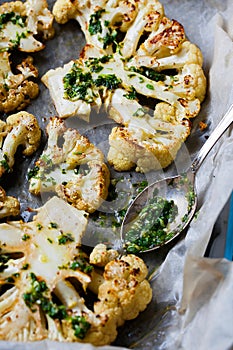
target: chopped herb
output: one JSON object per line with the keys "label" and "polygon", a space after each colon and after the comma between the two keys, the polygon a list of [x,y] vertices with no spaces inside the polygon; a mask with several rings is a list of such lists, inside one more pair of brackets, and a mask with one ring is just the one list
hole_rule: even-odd
{"label": "chopped herb", "polygon": [[8,23],[8,22],[12,22],[12,23],[17,25],[23,28],[25,25],[26,18],[25,16],[21,16],[13,12],[8,12],[6,13],[2,13],[0,16],[0,30],[3,29],[4,25]]}
{"label": "chopped herb", "polygon": [[139,117],[143,117],[146,113],[144,109],[142,108],[144,107],[139,107],[133,115],[134,116]]}
{"label": "chopped herb", "polygon": [[67,73],[63,79],[64,89],[65,92],[64,95],[65,98],[78,100],[79,99],[83,100],[89,103],[92,103],[94,99],[91,88],[93,84],[92,77],[90,72],[83,72],[83,69],[78,67],[76,63],[74,63],[70,71],[70,72]]}
{"label": "chopped herb", "polygon": [[93,270],[93,266],[89,264],[86,258],[81,254],[75,258],[75,260],[70,263],[69,268],[73,270],[79,269],[80,270],[85,273],[89,273]]}
{"label": "chopped herb", "polygon": [[142,209],[133,223],[126,234],[125,239],[125,248],[128,253],[137,253],[141,251],[144,251],[163,244],[170,239],[174,234],[168,230],[168,226],[175,218],[179,210],[173,200],[167,200],[155,194],[155,196],[149,200],[147,205]]}
{"label": "chopped herb", "polygon": [[3,254],[1,255],[0,256],[0,272],[2,272],[8,267],[7,263],[10,258],[9,256]]}
{"label": "chopped herb", "polygon": [[22,267],[21,269],[23,270],[27,270],[29,267],[29,263],[25,263]]}
{"label": "chopped herb", "polygon": [[107,33],[105,37],[100,39],[102,42],[103,40],[103,49],[105,49],[110,45],[114,43],[117,45],[116,40],[117,35],[117,31],[115,30],[111,30],[113,29],[109,28],[109,33]]}
{"label": "chopped herb", "polygon": [[151,68],[145,67],[143,66],[139,68],[132,66],[131,68],[130,66],[130,71],[136,72],[152,80],[157,82],[160,81],[164,81],[166,77],[166,75],[162,73],[160,73]]}
{"label": "chopped herb", "polygon": [[16,37],[15,39],[11,39],[9,40],[11,44],[13,44],[11,48],[14,49],[18,48],[19,44],[20,46],[20,41],[22,38],[26,38],[27,36],[27,32],[22,32],[20,35],[17,31],[16,33]]}
{"label": "chopped herb", "polygon": [[52,244],[53,242],[53,240],[52,239],[48,237],[48,239],[47,237],[48,242]]}
{"label": "chopped herb", "polygon": [[26,234],[25,233],[22,237],[22,240],[25,241],[29,240],[31,238],[30,235]]}
{"label": "chopped herb", "polygon": [[43,226],[39,223],[37,224],[37,228],[39,231],[42,230]]}
{"label": "chopped herb", "polygon": [[131,100],[136,99],[136,91],[134,87],[132,85],[130,91],[128,94],[123,95],[125,98],[126,96],[126,98]]}
{"label": "chopped herb", "polygon": [[74,331],[75,336],[81,339],[84,339],[86,334],[90,327],[90,323],[86,321],[86,319],[82,316],[75,316],[71,318],[71,321],[72,327]]}
{"label": "chopped herb", "polygon": [[63,234],[63,233],[58,237],[58,241],[59,245],[63,245],[69,242],[71,242],[75,241],[75,240],[71,233]]}
{"label": "chopped herb", "polygon": [[41,280],[32,272],[30,273],[31,283],[31,290],[28,292],[23,294],[23,299],[25,303],[32,311],[37,311],[34,309],[35,305],[40,307],[44,313],[48,314],[52,319],[65,320],[71,322],[74,333],[76,337],[80,339],[84,339],[86,334],[90,327],[90,323],[85,320],[87,319],[83,316],[71,316],[64,305],[58,305],[54,302],[51,299],[48,288],[45,281]]}
{"label": "chopped herb", "polygon": [[146,84],[146,87],[151,90],[154,90],[154,86],[150,84]]}
{"label": "chopped herb", "polygon": [[3,157],[4,159],[0,161],[0,165],[5,169],[5,171],[9,173],[10,172],[10,168],[8,162],[9,161],[8,157],[6,153],[4,153]]}

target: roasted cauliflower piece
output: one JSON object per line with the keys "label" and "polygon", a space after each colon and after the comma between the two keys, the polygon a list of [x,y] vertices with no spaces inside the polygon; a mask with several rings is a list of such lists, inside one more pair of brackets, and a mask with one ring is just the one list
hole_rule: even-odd
{"label": "roasted cauliflower piece", "polygon": [[94,309],[95,313],[103,314],[105,311],[116,316],[118,326],[123,325],[126,320],[130,320],[136,318],[140,312],[144,310],[152,298],[152,290],[149,283],[146,279],[148,271],[146,266],[142,259],[134,255],[126,255],[128,256],[123,256],[119,259],[115,259],[111,261],[104,267],[103,280],[100,284],[98,290],[98,297],[99,301],[94,305]]}
{"label": "roasted cauliflower piece", "polygon": [[107,245],[101,243],[96,245],[90,255],[90,257],[89,259],[91,264],[102,267],[106,265],[109,262],[119,257],[119,253],[116,250],[112,249],[107,249]]}
{"label": "roasted cauliflower piece", "polygon": [[16,68],[22,74],[13,74],[11,69],[10,58],[10,51],[17,50],[25,52],[34,52],[42,50],[45,45],[36,39],[35,35],[47,40],[52,37],[54,33],[53,24],[53,16],[48,9],[46,0],[28,0],[25,2],[17,1],[11,2],[7,2],[0,6],[0,112],[8,113],[14,111],[23,109],[29,104],[31,100],[36,98],[39,93],[39,89],[38,84],[28,79],[32,77],[38,77],[38,71],[33,65],[33,61],[31,57],[26,58]]}
{"label": "roasted cauliflower piece", "polygon": [[[166,167],[174,160],[179,149],[190,133],[191,126],[189,119],[198,115],[201,102],[205,99],[206,85],[206,79],[202,68],[203,58],[199,48],[187,40],[183,26],[177,20],[171,20],[165,16],[164,9],[160,2],[151,0],[127,1],[121,0],[84,3],[79,1],[57,0],[52,11],[58,23],[64,23],[71,19],[76,19],[80,24],[86,38],[87,43],[78,60],[70,62],[62,68],[47,72],[42,80],[49,89],[56,108],[61,118],[80,114],[82,118],[88,120],[92,108],[99,110],[102,104],[109,116],[122,126],[113,129],[109,138],[110,146],[108,157],[109,162],[117,170],[122,171],[129,170],[136,166],[136,171],[145,172],[162,167]],[[147,108],[150,102],[154,109],[153,114]],[[57,89],[60,93],[57,99]]]}
{"label": "roasted cauliflower piece", "polygon": [[44,44],[35,39],[34,35],[40,35],[43,39],[47,39],[53,36],[54,32],[53,25],[53,16],[48,9],[46,0],[28,0],[25,2],[17,1],[11,2],[7,2],[0,6],[0,51],[9,51],[13,49],[17,49],[24,52],[33,52],[41,50],[44,48]]}
{"label": "roasted cauliflower piece", "polygon": [[[46,192],[56,192],[62,198],[77,208],[91,212],[95,211],[107,197],[110,178],[109,171],[104,161],[104,154],[85,137],[80,135],[76,129],[66,128],[65,123],[62,119],[56,117],[51,119],[47,126],[48,142],[47,148],[43,152],[40,158],[36,163],[35,168],[29,173],[30,181],[29,191],[36,195]],[[58,143],[63,136],[64,141],[63,145],[59,147]]]}
{"label": "roasted cauliflower piece", "polygon": [[[13,341],[35,341],[46,339],[57,341],[67,341],[91,343],[96,346],[109,344],[114,341],[117,335],[117,327],[127,320],[133,319],[146,308],[152,297],[152,290],[147,279],[147,267],[141,259],[135,256],[131,255],[110,261],[105,265],[101,279],[96,279],[95,266],[90,264],[88,256],[80,250],[81,239],[87,225],[87,214],[83,211],[78,210],[57,197],[53,197],[42,207],[37,210],[37,214],[31,222],[16,221],[0,224],[0,239],[1,243],[0,266],[0,282],[2,287],[0,298],[0,340]],[[91,311],[86,305],[87,289],[92,282],[96,285],[97,299]],[[57,214],[62,212],[62,216]]]}
{"label": "roasted cauliflower piece", "polygon": [[20,206],[19,202],[17,198],[11,196],[7,196],[5,191],[0,185],[0,219],[11,216],[15,216],[19,215],[20,211]]}
{"label": "roasted cauliflower piece", "polygon": [[15,154],[19,146],[23,147],[22,153],[26,156],[32,155],[38,148],[40,144],[41,135],[41,131],[37,119],[33,115],[25,111],[22,111],[11,115],[6,119],[6,123],[1,121],[0,130],[0,143],[1,147],[0,152],[0,177],[5,173],[12,171],[15,160]]}
{"label": "roasted cauliflower piece", "polygon": [[[61,340],[59,325],[60,321],[68,312],[64,307],[53,304],[52,295],[57,284],[67,278],[72,276],[81,281],[84,286],[90,281],[90,277],[79,269],[69,268],[71,262],[75,260],[78,245],[80,245],[81,237],[87,225],[86,213],[75,209],[57,197],[53,197],[40,209],[32,222],[25,223],[18,221],[0,224],[0,232],[1,250],[0,261],[1,267],[0,272],[1,286],[6,285],[5,292],[1,290],[0,303],[0,340],[31,341],[43,339],[47,337],[56,340]],[[48,329],[46,329],[46,319],[48,323]],[[59,211],[63,215],[58,215]]]}
{"label": "roasted cauliflower piece", "polygon": [[33,59],[29,57],[23,60],[21,64],[17,65],[17,70],[21,73],[17,74],[13,74],[11,70],[9,59],[9,52],[0,52],[0,112],[8,113],[17,110],[22,110],[29,104],[31,100],[36,98],[39,93],[39,89],[38,84],[28,79],[31,77],[38,77],[38,73],[37,69],[33,65]]}

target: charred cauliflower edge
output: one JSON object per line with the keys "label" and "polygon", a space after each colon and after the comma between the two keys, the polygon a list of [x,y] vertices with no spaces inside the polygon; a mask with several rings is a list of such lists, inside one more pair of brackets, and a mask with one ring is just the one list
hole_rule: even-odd
{"label": "charred cauliflower edge", "polygon": [[9,2],[0,5],[0,112],[8,113],[24,109],[29,104],[31,100],[36,98],[39,93],[39,89],[38,84],[28,79],[32,77],[38,78],[38,71],[33,65],[33,60],[30,56],[15,68],[21,73],[13,75],[10,60],[10,55],[13,50],[17,50],[28,53],[42,50],[46,46],[35,38],[36,35],[45,40],[49,39],[54,35],[53,22],[53,14],[48,10],[46,0],[28,0],[24,2],[19,1]]}

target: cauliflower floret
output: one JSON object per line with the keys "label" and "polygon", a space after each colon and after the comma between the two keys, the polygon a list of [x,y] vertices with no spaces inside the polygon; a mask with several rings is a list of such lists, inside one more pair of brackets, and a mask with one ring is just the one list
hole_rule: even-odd
{"label": "cauliflower floret", "polygon": [[11,70],[9,59],[9,52],[0,52],[0,112],[4,112],[8,113],[17,110],[22,110],[29,104],[31,100],[36,98],[39,93],[39,88],[37,84],[32,81],[28,80],[28,78],[33,77],[37,77],[38,73],[37,69],[32,65],[33,61],[31,57],[29,57],[24,60],[16,68],[22,73],[18,74],[13,74]]}
{"label": "cauliflower floret", "polygon": [[[56,117],[51,119],[47,127],[48,139],[48,145],[37,162],[35,168],[31,171],[29,191],[36,195],[45,192],[56,192],[62,198],[77,208],[92,212],[96,210],[107,197],[110,178],[109,171],[104,161],[104,156],[101,151],[97,148],[85,137],[80,135],[78,131],[74,129],[67,129],[63,120]],[[58,146],[58,142],[63,135],[64,142],[62,146]]]}
{"label": "cauliflower floret", "polygon": [[106,245],[101,243],[94,247],[94,248],[90,255],[90,257],[89,259],[91,264],[102,267],[106,265],[109,262],[113,260],[119,256],[119,254],[116,250],[112,249],[107,249]]}
{"label": "cauliflower floret", "polygon": [[18,1],[12,2],[8,2],[0,6],[0,19],[1,23],[0,34],[0,47],[1,51],[8,51],[12,49],[18,49],[25,52],[33,52],[41,50],[44,48],[44,44],[35,39],[34,35],[38,34],[45,38],[53,36],[54,31],[52,26],[53,24],[53,17],[48,9],[46,0],[28,0],[24,3]]}
{"label": "cauliflower floret", "polygon": [[[117,335],[117,327],[127,320],[133,319],[146,308],[152,297],[152,290],[147,279],[147,267],[140,258],[130,255],[108,262],[106,266],[101,280],[96,280],[93,266],[89,263],[87,255],[80,250],[81,238],[87,226],[87,214],[83,211],[78,210],[57,197],[53,197],[42,207],[37,209],[38,213],[31,222],[26,223],[19,221],[0,224],[0,239],[2,246],[0,257],[0,284],[8,287],[2,291],[0,298],[0,340],[21,341],[35,341],[46,339],[57,341],[81,342],[90,343],[96,346],[107,345],[114,341]],[[93,282],[98,285],[97,292],[98,301],[94,303],[93,311],[87,307],[85,297],[87,293],[87,287]],[[82,290],[83,297],[78,293]],[[63,215],[58,215],[59,211]]]}
{"label": "cauliflower floret", "polygon": [[5,191],[0,185],[0,219],[11,216],[15,216],[19,215],[20,211],[20,206],[19,202],[16,198],[11,196],[7,196]]}
{"label": "cauliflower floret", "polygon": [[25,111],[21,111],[8,117],[4,126],[4,132],[0,134],[1,144],[4,137],[3,145],[0,150],[0,177],[6,172],[8,172],[12,170],[15,161],[14,157],[17,150],[20,145],[24,148],[22,152],[25,156],[29,156],[33,154],[38,148],[40,143],[41,135],[41,131],[38,123],[36,118],[31,114]]}

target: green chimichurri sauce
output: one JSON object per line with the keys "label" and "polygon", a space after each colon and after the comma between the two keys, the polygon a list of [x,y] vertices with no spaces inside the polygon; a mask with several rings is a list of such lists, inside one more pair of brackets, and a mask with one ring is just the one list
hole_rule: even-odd
{"label": "green chimichurri sauce", "polygon": [[124,248],[129,253],[136,253],[144,251],[163,244],[169,240],[173,237],[174,233],[169,231],[169,225],[175,218],[178,213],[178,209],[176,205],[173,200],[167,200],[159,196],[155,196],[149,200],[147,205],[142,209],[137,218],[133,223],[130,228],[126,234]]}

